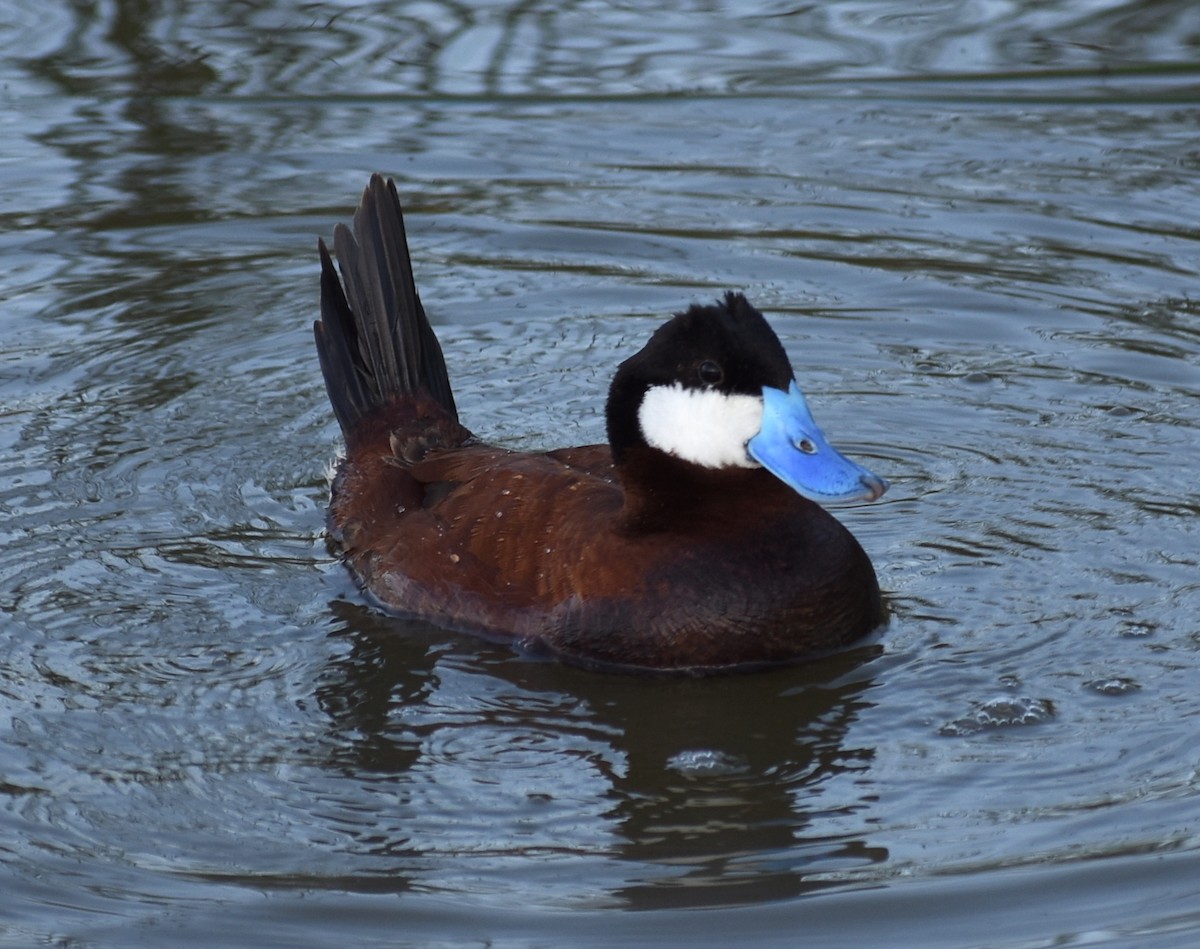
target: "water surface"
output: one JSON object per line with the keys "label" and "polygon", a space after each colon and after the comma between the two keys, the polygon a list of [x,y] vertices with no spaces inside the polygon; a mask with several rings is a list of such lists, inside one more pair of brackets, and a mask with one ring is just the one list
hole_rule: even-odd
{"label": "water surface", "polygon": [[[1,57],[0,630],[0,941],[15,945],[779,944],[928,946],[1183,945],[1200,933],[1198,524],[1200,16],[1190,2],[670,4],[649,14],[628,3],[310,6],[14,3]],[[392,174],[406,203],[420,291],[441,336],[464,420],[479,434],[520,448],[598,441],[609,374],[668,314],[733,288],[744,290],[778,328],[818,416],[836,441],[894,483],[881,503],[837,510],[876,561],[894,616],[881,639],[824,662],[749,676],[683,682],[597,675],[519,656],[503,647],[380,616],[365,604],[324,543],[325,470],[338,445],[310,339],[316,308],[315,240],[351,213],[368,173]]]}

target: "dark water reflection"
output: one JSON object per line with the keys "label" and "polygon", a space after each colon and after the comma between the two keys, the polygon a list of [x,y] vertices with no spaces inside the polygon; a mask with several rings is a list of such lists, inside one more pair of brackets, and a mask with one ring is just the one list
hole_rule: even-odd
{"label": "dark water reflection", "polygon": [[[383,823],[377,813],[355,841],[365,855],[382,858],[378,871],[399,888],[437,885],[426,879],[430,855],[485,851],[497,820],[521,824],[518,852],[524,857],[577,855],[636,863],[643,881],[609,890],[609,898],[631,907],[713,906],[787,898],[831,885],[824,879],[805,879],[808,866],[821,873],[882,862],[887,852],[856,836],[806,838],[814,818],[853,813],[864,805],[825,801],[821,785],[866,772],[873,749],[844,747],[847,730],[872,683],[855,672],[876,649],[867,647],[815,668],[713,681],[606,678],[540,663],[472,657],[470,670],[454,670],[471,684],[447,689],[440,652],[422,649],[430,632],[413,623],[411,638],[397,637],[395,624],[351,608],[338,607],[353,635],[352,649],[327,671],[317,698],[332,723],[333,768],[356,780],[383,781],[406,805]],[[604,806],[591,807],[594,835],[557,836],[558,825],[581,820],[579,795]],[[513,841],[492,844],[497,858],[514,854]],[[423,806],[438,798],[436,816]]]}
{"label": "dark water reflection", "polygon": [[[1179,3],[906,3],[574,4],[9,4],[0,46],[0,301],[0,943],[112,945],[720,944],[905,945],[1183,944],[1199,930],[1197,858],[1198,450],[1200,335],[1196,299],[1200,92],[1197,6]],[[877,562],[895,614],[882,641],[814,666],[699,682],[597,676],[374,614],[323,544],[324,469],[337,441],[312,354],[315,237],[346,216],[370,170],[395,174],[407,202],[421,291],[443,338],[463,414],[476,431],[519,448],[598,440],[600,402],[612,369],[669,311],[741,287],[773,318],[827,430],[896,485],[879,505],[838,510]]]}

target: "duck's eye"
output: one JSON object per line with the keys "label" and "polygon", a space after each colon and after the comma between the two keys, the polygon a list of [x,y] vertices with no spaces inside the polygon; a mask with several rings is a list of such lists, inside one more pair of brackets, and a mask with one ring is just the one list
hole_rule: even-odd
{"label": "duck's eye", "polygon": [[712,360],[705,360],[697,367],[697,375],[701,383],[707,386],[714,386],[720,383],[723,379],[723,371],[719,364]]}
{"label": "duck's eye", "polygon": [[796,443],[796,448],[801,452],[809,455],[816,454],[818,449],[814,442],[807,438],[801,438]]}

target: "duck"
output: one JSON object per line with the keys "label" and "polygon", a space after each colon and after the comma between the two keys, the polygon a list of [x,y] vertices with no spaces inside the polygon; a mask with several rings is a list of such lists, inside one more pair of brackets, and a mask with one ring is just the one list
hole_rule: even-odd
{"label": "duck", "polygon": [[350,223],[334,226],[333,254],[320,238],[320,315],[313,327],[319,363],[345,446],[332,474],[326,530],[334,548],[372,605],[400,617],[509,643],[521,652],[609,671],[704,674],[811,660],[847,648],[885,625],[885,608],[874,566],[853,534],[823,506],[833,502],[878,500],[888,482],[836,451],[813,419],[782,342],[763,315],[738,291],[673,315],[615,369],[604,407],[607,444],[520,451],[485,443],[459,420],[443,352],[417,294],[401,203],[393,180],[374,174]]}

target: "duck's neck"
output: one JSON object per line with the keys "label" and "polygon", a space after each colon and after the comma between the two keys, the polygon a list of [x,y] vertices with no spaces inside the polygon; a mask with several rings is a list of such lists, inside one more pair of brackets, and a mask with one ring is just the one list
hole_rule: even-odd
{"label": "duck's neck", "polygon": [[638,446],[626,450],[616,469],[626,496],[619,517],[620,531],[633,535],[666,532],[712,531],[724,520],[740,519],[743,505],[752,504],[760,510],[784,509],[809,503],[761,468],[708,468],[679,459],[653,448]]}

